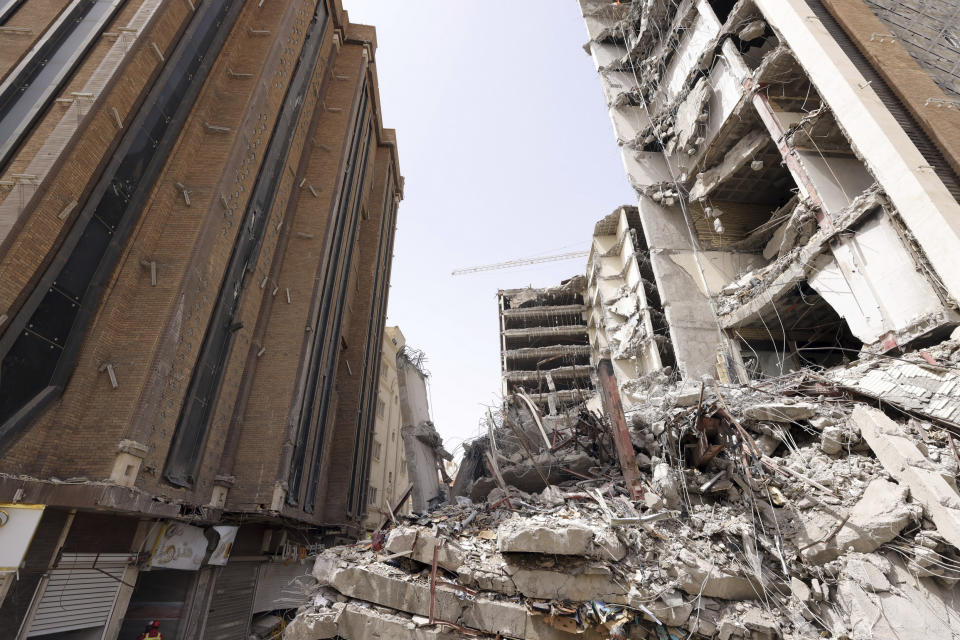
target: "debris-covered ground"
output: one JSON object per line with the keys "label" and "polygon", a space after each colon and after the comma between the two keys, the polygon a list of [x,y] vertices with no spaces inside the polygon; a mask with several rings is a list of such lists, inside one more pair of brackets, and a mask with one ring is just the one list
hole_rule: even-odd
{"label": "debris-covered ground", "polygon": [[959,459],[950,433],[960,429],[950,418],[960,402],[955,379],[960,371],[960,340],[899,357],[865,355],[844,369],[808,371],[742,386],[672,384],[664,377],[630,389],[647,399],[625,411],[645,494],[632,500],[623,482],[609,419],[582,408],[563,417],[534,415],[515,397],[491,420],[489,434],[470,445],[457,485],[461,497],[429,513],[397,520],[367,542],[325,550],[315,562],[316,591],[287,631],[286,638],[584,638],[719,639],[834,638],[909,640],[960,637],[960,596],[954,587],[960,576],[960,498],[955,484]]}

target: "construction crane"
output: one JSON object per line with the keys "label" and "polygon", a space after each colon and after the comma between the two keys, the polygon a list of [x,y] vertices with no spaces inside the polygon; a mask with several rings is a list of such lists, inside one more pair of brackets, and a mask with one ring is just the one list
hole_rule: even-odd
{"label": "construction crane", "polygon": [[484,271],[506,269],[523,266],[548,262],[567,260],[586,257],[589,255],[589,251],[576,251],[546,256],[511,260],[503,262],[457,269],[453,270],[451,275],[455,276]]}

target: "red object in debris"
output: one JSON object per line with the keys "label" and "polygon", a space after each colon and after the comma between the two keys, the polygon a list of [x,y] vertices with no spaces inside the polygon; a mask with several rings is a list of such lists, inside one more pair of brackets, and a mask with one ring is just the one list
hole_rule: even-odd
{"label": "red object in debris", "polygon": [[894,349],[898,344],[895,336],[888,334],[882,338],[881,343],[881,347],[884,352]]}
{"label": "red object in debris", "polygon": [[613,434],[613,438],[624,479],[628,492],[633,500],[643,499],[644,494],[633,446],[627,426],[621,399],[616,379],[610,359],[603,359],[598,364],[598,373],[603,403],[611,423]]}
{"label": "red object in debris", "polygon": [[938,362],[927,352],[923,350],[918,351],[922,357],[930,364],[934,366],[940,366]]}
{"label": "red object in debris", "polygon": [[386,540],[386,533],[382,531],[377,531],[372,534],[371,538],[372,542],[372,550],[376,552],[380,551],[384,548]]}

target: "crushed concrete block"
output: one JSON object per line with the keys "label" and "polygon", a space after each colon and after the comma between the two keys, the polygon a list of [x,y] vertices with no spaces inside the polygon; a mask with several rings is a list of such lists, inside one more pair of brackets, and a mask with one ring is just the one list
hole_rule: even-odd
{"label": "crushed concrete block", "polygon": [[781,443],[782,441],[778,438],[774,436],[766,434],[764,434],[755,438],[755,443],[762,454],[766,456],[772,456]]}
{"label": "crushed concrete block", "polygon": [[892,568],[888,560],[878,555],[872,554],[851,553],[846,558],[846,565],[841,575],[855,581],[860,587],[869,592],[873,593],[890,591],[891,585],[886,575]]}
{"label": "crushed concrete block", "polygon": [[[916,516],[916,510],[907,503],[908,493],[906,488],[878,477],[868,485],[861,498],[851,509],[847,522],[831,540],[814,544],[800,553],[806,561],[818,563],[830,561],[849,549],[862,553],[869,553],[895,538]],[[840,522],[836,516],[813,511],[804,520],[804,532],[796,542],[802,547],[826,537]]]}
{"label": "crushed concrete block", "polygon": [[929,579],[917,579],[902,560],[894,554],[890,554],[885,558],[891,564],[891,571],[887,577],[893,588],[888,591],[870,592],[852,578],[841,578],[837,584],[837,595],[835,604],[849,620],[850,636],[855,640],[865,639],[880,640],[928,640],[934,638],[957,638],[956,626],[958,603],[958,595],[955,589],[944,588]]}
{"label": "crushed concrete block", "polygon": [[635,296],[626,296],[616,301],[613,305],[610,306],[610,310],[619,315],[626,317],[632,316],[637,311],[638,305],[638,298]]}
{"label": "crushed concrete block", "polygon": [[632,588],[630,595],[632,606],[642,605],[655,615],[662,624],[669,626],[681,626],[685,624],[692,614],[694,607],[693,603],[686,600],[678,590],[669,590],[663,593],[656,599],[651,602],[650,594],[641,593]]}
{"label": "crushed concrete block", "polygon": [[743,41],[749,41],[763,36],[766,29],[766,22],[761,19],[751,21],[737,32],[737,36]]}
{"label": "crushed concrete block", "polygon": [[680,480],[677,476],[676,470],[668,463],[659,463],[654,468],[653,472],[652,485],[656,494],[661,497],[669,508],[675,508],[679,506],[681,502],[680,485]]}
{"label": "crushed concrete block", "polygon": [[620,561],[626,554],[626,546],[609,530],[597,530],[586,522],[573,520],[557,519],[545,522],[534,521],[521,518],[514,518],[504,522],[497,530],[497,543],[499,551],[507,553],[531,553],[593,557]]}
{"label": "crushed concrete block", "polygon": [[338,637],[339,621],[343,610],[346,605],[337,603],[331,608],[296,616],[294,620],[284,629],[284,640],[323,640]]}
{"label": "crushed concrete block", "polygon": [[772,640],[780,637],[780,626],[771,613],[765,610],[755,607],[751,607],[743,614],[742,623],[747,629],[752,632],[751,638],[758,640],[768,638]]}
{"label": "crushed concrete block", "polygon": [[558,487],[554,485],[550,485],[543,490],[540,495],[540,499],[543,504],[550,506],[556,506],[564,503],[564,492]]}
{"label": "crushed concrete block", "polygon": [[938,533],[952,545],[960,547],[960,497],[955,486],[946,480],[941,473],[941,468],[931,462],[902,428],[880,411],[859,405],[851,414],[851,420],[859,427],[863,437],[887,471],[902,484],[907,486],[913,499],[921,504],[926,515],[936,524]]}
{"label": "crushed concrete block", "polygon": [[679,562],[669,569],[676,575],[679,588],[693,596],[701,595],[728,600],[747,600],[759,598],[762,587],[756,583],[753,577],[732,573],[727,569],[719,566],[684,549],[679,555]]}
{"label": "crushed concrete block", "polygon": [[695,406],[699,400],[700,396],[700,389],[697,387],[685,387],[680,389],[676,393],[668,394],[667,398],[674,406],[683,408]]}
{"label": "crushed concrete block", "polygon": [[[432,565],[434,548],[441,542],[428,528],[398,527],[390,531],[384,548],[387,552],[393,554],[414,550],[408,557],[425,564]],[[463,551],[448,542],[442,545],[438,554],[438,566],[455,573],[463,563]]]}
{"label": "crushed concrete block", "polygon": [[809,424],[815,429],[822,432],[826,427],[836,424],[837,420],[830,416],[816,416],[808,419]]}
{"label": "crushed concrete block", "polygon": [[835,455],[839,454],[843,451],[844,437],[843,432],[840,427],[833,425],[824,428],[821,435],[821,447],[824,452],[829,455]]}
{"label": "crushed concrete block", "polygon": [[744,416],[749,419],[764,421],[783,422],[789,422],[811,418],[816,414],[816,407],[810,403],[802,403],[790,404],[773,402],[773,403],[758,404],[747,408],[744,412]]}
{"label": "crushed concrete block", "polygon": [[799,602],[806,604],[810,603],[812,600],[812,593],[810,587],[803,581],[796,577],[791,577],[791,595]]}

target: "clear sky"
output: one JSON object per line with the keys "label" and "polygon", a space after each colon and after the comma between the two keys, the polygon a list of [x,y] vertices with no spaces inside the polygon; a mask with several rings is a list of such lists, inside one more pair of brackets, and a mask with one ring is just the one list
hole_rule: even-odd
{"label": "clear sky", "polygon": [[427,352],[433,419],[449,450],[476,434],[484,406],[499,403],[500,369],[496,293],[498,289],[551,285],[585,270],[583,259],[452,277],[452,269],[588,248],[594,223],[619,205],[636,201],[623,169],[594,66],[582,46],[588,38],[576,0],[342,0],[351,20],[377,27],[377,62],[384,126],[397,129],[400,166],[407,183],[399,211],[387,325],[399,325],[409,345]]}

